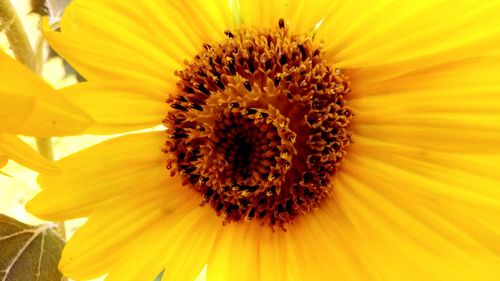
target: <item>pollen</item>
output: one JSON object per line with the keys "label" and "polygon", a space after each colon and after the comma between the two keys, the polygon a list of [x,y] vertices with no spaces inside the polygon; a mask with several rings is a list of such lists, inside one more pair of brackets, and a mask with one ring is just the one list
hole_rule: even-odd
{"label": "pollen", "polygon": [[321,45],[313,41],[313,34],[293,34],[282,19],[274,28],[260,29],[243,27],[237,30],[224,32],[224,39],[216,43],[203,45],[203,50],[186,64],[185,68],[175,73],[178,78],[177,89],[167,100],[170,109],[164,121],[168,135],[164,150],[168,159],[167,167],[172,175],[181,175],[185,186],[194,190],[200,194],[201,205],[213,208],[216,214],[224,217],[225,223],[255,220],[274,229],[286,230],[286,226],[299,216],[320,207],[321,201],[335,189],[332,181],[350,142],[349,123],[353,114],[347,103],[346,95],[350,92],[350,81],[343,72],[325,59]]}

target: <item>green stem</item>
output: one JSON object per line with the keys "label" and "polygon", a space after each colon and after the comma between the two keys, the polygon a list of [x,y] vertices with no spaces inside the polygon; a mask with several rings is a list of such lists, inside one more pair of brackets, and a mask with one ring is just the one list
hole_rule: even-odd
{"label": "green stem", "polygon": [[39,35],[36,41],[35,50],[35,67],[36,67],[35,71],[38,75],[42,76],[42,71],[45,58],[44,53],[44,51],[46,47],[46,42],[42,34],[39,34]]}
{"label": "green stem", "polygon": [[12,50],[16,58],[26,66],[35,72],[36,69],[36,62],[34,53],[27,35],[18,16],[13,6],[9,0],[0,0],[0,19],[1,25],[5,27],[5,31]]}

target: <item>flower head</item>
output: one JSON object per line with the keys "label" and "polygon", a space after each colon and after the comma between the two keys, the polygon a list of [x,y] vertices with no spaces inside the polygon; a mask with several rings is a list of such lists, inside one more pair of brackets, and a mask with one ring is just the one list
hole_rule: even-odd
{"label": "flower head", "polygon": [[320,203],[332,190],[332,179],[345,153],[350,140],[350,134],[347,128],[352,115],[345,99],[350,90],[348,78],[323,58],[321,47],[313,42],[311,34],[293,34],[285,25],[284,20],[280,19],[273,28],[261,30],[242,28],[235,32],[225,31],[226,39],[213,46],[205,43],[203,51],[195,56],[194,61],[175,74],[181,79],[167,101],[171,109],[164,121],[168,136],[164,151],[168,154],[167,166],[172,172],[172,177],[178,172],[184,183],[203,195],[203,202],[210,205],[228,221],[251,220],[255,217],[270,226],[285,229],[285,224],[289,223],[297,216],[318,207]]}
{"label": "flower head", "polygon": [[64,97],[30,71],[0,50],[0,116],[2,120],[0,124],[0,167],[6,164],[7,159],[11,159],[29,168],[46,173],[54,173],[59,169],[51,162],[38,154],[15,135],[23,135],[39,137],[61,136],[79,133],[89,127],[92,123],[92,119],[76,105]]}
{"label": "flower head", "polygon": [[498,20],[494,12],[499,3],[434,2],[298,1],[211,1],[110,1],[74,0],[63,16],[60,32],[46,30],[47,40],[89,80],[66,90],[73,101],[89,110],[97,124],[89,130],[103,135],[165,124],[164,131],[126,134],[77,153],[59,161],[66,173],[56,177],[40,176],[43,189],[27,206],[40,217],[55,220],[89,216],[88,221],[67,244],[60,266],[64,273],[79,280],[107,274],[107,280],[149,280],[165,269],[164,280],[192,280],[206,264],[207,280],[400,280],[419,275],[432,280],[471,279],[493,280],[497,275],[499,231],[494,214],[500,210],[499,178],[497,174],[499,130],[498,53],[493,43],[500,40]]}

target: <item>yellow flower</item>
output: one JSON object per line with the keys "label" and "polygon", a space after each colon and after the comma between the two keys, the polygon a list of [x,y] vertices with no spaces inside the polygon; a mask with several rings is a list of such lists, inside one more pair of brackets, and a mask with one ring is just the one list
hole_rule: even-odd
{"label": "yellow flower", "polygon": [[54,173],[59,170],[54,164],[34,151],[16,135],[34,136],[44,138],[52,136],[59,136],[75,134],[84,130],[92,124],[92,119],[79,108],[56,91],[34,74],[2,51],[0,51],[0,115],[1,119],[0,126],[0,167],[6,164],[8,159],[12,159],[20,164],[37,171],[45,173]]}
{"label": "yellow flower", "polygon": [[107,274],[107,280],[151,280],[165,268],[164,280],[191,280],[207,265],[207,280],[496,280],[500,274],[500,227],[497,219],[500,209],[500,78],[498,1],[270,1],[121,1],[73,0],[61,21],[62,32],[46,30],[47,40],[90,81],[65,90],[74,102],[86,108],[97,122],[88,132],[105,135],[166,124],[165,131],[130,134],[118,137],[77,153],[60,161],[65,173],[57,177],[40,176],[41,192],[27,205],[31,211],[42,218],[54,220],[91,217],[66,245],[60,267],[71,278],[85,279]]}

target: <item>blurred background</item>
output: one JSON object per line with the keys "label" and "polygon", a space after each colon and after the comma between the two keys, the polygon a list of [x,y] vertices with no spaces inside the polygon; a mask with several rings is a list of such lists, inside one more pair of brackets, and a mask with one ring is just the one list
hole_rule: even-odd
{"label": "blurred background", "polygon": [[[0,179],[0,213],[7,215],[27,224],[36,225],[45,222],[29,214],[24,208],[24,204],[38,192],[39,188],[36,182],[37,173],[23,167],[10,160],[7,165],[1,170]],[[71,85],[77,82],[76,74],[67,71],[62,60],[58,57],[49,57],[49,53],[46,49],[46,61],[43,66],[42,73],[43,79],[57,89]],[[83,136],[59,138],[52,138],[55,159],[59,159],[69,154],[97,143],[110,137],[105,137],[85,135]],[[30,0],[11,0],[12,4],[14,5],[34,48],[41,38],[39,27],[40,16],[32,11]],[[66,222],[66,236],[69,238],[75,231],[85,220],[85,218]],[[0,47],[6,52],[11,55],[9,44],[4,32],[0,34]],[[22,139],[36,149],[36,142],[34,138],[26,137]],[[53,5],[60,5],[68,0],[62,1],[53,0]]]}

